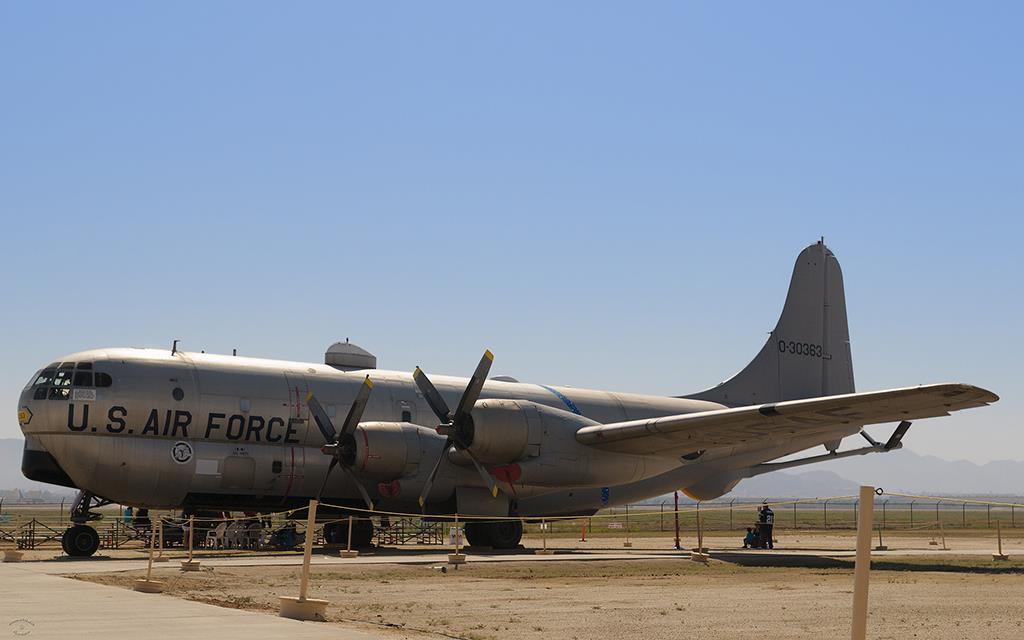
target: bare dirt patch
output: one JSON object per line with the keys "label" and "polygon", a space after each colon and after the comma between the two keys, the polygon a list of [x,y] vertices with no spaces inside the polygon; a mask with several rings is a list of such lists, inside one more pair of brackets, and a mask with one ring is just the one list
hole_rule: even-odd
{"label": "bare dirt patch", "polygon": [[[757,634],[775,638],[842,637],[848,634],[852,592],[852,567],[843,560],[828,566],[775,566],[769,559],[744,566],[715,560],[707,566],[668,556],[661,560],[472,564],[442,573],[436,566],[372,565],[319,567],[312,570],[311,596],[330,600],[329,616],[332,621],[377,629],[385,637],[445,636],[474,639],[627,638],[674,638],[731,639]],[[873,638],[935,637],[994,640],[1024,638],[1024,564],[997,564],[965,556],[946,556],[942,558],[888,557],[892,568],[872,572],[870,633]],[[236,608],[276,612],[278,596],[297,594],[298,568],[263,566],[184,574],[165,567],[154,572],[168,583],[167,595]],[[128,588],[140,572],[80,575],[79,579]]]}

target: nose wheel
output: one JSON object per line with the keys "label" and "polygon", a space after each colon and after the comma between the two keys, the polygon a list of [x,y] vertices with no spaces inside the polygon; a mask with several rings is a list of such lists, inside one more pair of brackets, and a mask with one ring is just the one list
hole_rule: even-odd
{"label": "nose wheel", "polygon": [[63,551],[69,556],[74,557],[88,557],[93,555],[99,547],[100,541],[99,534],[92,526],[78,524],[80,525],[74,525],[65,530],[62,536],[61,541]]}

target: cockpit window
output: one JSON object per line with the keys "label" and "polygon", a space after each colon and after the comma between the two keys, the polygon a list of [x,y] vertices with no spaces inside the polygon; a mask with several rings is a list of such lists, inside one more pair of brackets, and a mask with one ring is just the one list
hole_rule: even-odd
{"label": "cockpit window", "polygon": [[30,386],[34,389],[33,399],[38,400],[51,399],[62,400],[71,397],[70,390],[72,386],[82,388],[101,387],[111,387],[113,381],[111,375],[100,371],[93,371],[93,363],[89,362],[81,363],[66,362],[52,364],[36,374]]}
{"label": "cockpit window", "polygon": [[48,368],[41,371],[37,376],[33,386],[46,386],[51,385],[56,372],[55,368]]}
{"label": "cockpit window", "polygon": [[73,373],[69,370],[65,370],[61,369],[56,372],[53,383],[54,387],[67,387],[71,386]]}

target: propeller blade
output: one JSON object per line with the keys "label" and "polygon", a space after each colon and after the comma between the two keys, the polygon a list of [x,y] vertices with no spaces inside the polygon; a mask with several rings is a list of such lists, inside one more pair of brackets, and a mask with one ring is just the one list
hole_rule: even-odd
{"label": "propeller blade", "polygon": [[344,473],[348,476],[349,480],[353,482],[357,488],[367,506],[368,510],[374,511],[374,504],[368,492],[352,471],[346,466],[342,465],[341,468]]}
{"label": "propeller blade", "polygon": [[331,473],[335,467],[338,463],[338,458],[333,456],[332,457],[329,466],[317,495],[317,501],[320,501]]}
{"label": "propeller blade", "polygon": [[497,497],[498,487],[492,476],[486,470],[473,453],[468,449],[464,449],[463,451],[468,454],[474,465],[487,485],[492,497]]}
{"label": "propeller blade", "polygon": [[440,454],[437,459],[425,482],[419,498],[419,504],[422,511],[435,478],[442,463],[449,449],[453,443],[452,439],[448,438],[445,443]]}
{"label": "propeller blade", "polygon": [[479,397],[492,364],[494,356],[489,350],[485,351],[459,402],[454,419],[456,423],[460,422],[472,409]]}
{"label": "propeller blade", "polygon": [[333,443],[337,441],[338,435],[331,420],[319,402],[314,396],[311,391],[306,397],[306,401],[315,422],[322,434],[326,443]]}
{"label": "propeller blade", "polygon": [[451,419],[451,412],[443,398],[426,375],[421,368],[417,367],[413,374],[413,378],[428,404],[442,423],[448,423]]}
{"label": "propeller blade", "polygon": [[350,409],[342,425],[341,434],[353,433],[360,421],[369,399],[370,393],[373,387],[373,383],[367,374]]}

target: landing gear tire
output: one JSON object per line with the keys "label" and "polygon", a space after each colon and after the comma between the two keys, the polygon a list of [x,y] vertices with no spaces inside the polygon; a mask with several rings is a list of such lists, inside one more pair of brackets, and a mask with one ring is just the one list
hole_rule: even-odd
{"label": "landing gear tire", "polygon": [[488,547],[492,546],[490,534],[490,528],[491,523],[475,522],[467,522],[464,527],[467,544],[472,547]]}
{"label": "landing gear tire", "polygon": [[513,549],[518,547],[520,543],[523,531],[521,521],[517,520],[505,520],[491,523],[487,523],[490,528],[490,534],[491,546],[495,549]]}
{"label": "landing gear tire", "polygon": [[352,534],[352,544],[353,548],[362,549],[368,548],[373,546],[374,527],[372,521],[368,519],[359,519],[354,522]]}
{"label": "landing gear tire", "polygon": [[[371,520],[355,520],[352,532],[352,547],[358,549],[371,547],[373,542],[374,527]],[[346,520],[341,522],[329,523],[325,525],[324,534],[325,542],[330,544],[347,545],[348,541],[348,524]]]}
{"label": "landing gear tire", "polygon": [[518,519],[492,522],[466,522],[465,527],[466,542],[471,546],[490,547],[496,549],[513,549],[519,546],[522,535],[522,524]]}
{"label": "landing gear tire", "polygon": [[100,541],[99,535],[95,529],[86,525],[75,525],[65,530],[62,536],[61,541],[63,551],[69,556],[74,557],[88,557],[93,555],[99,547]]}

